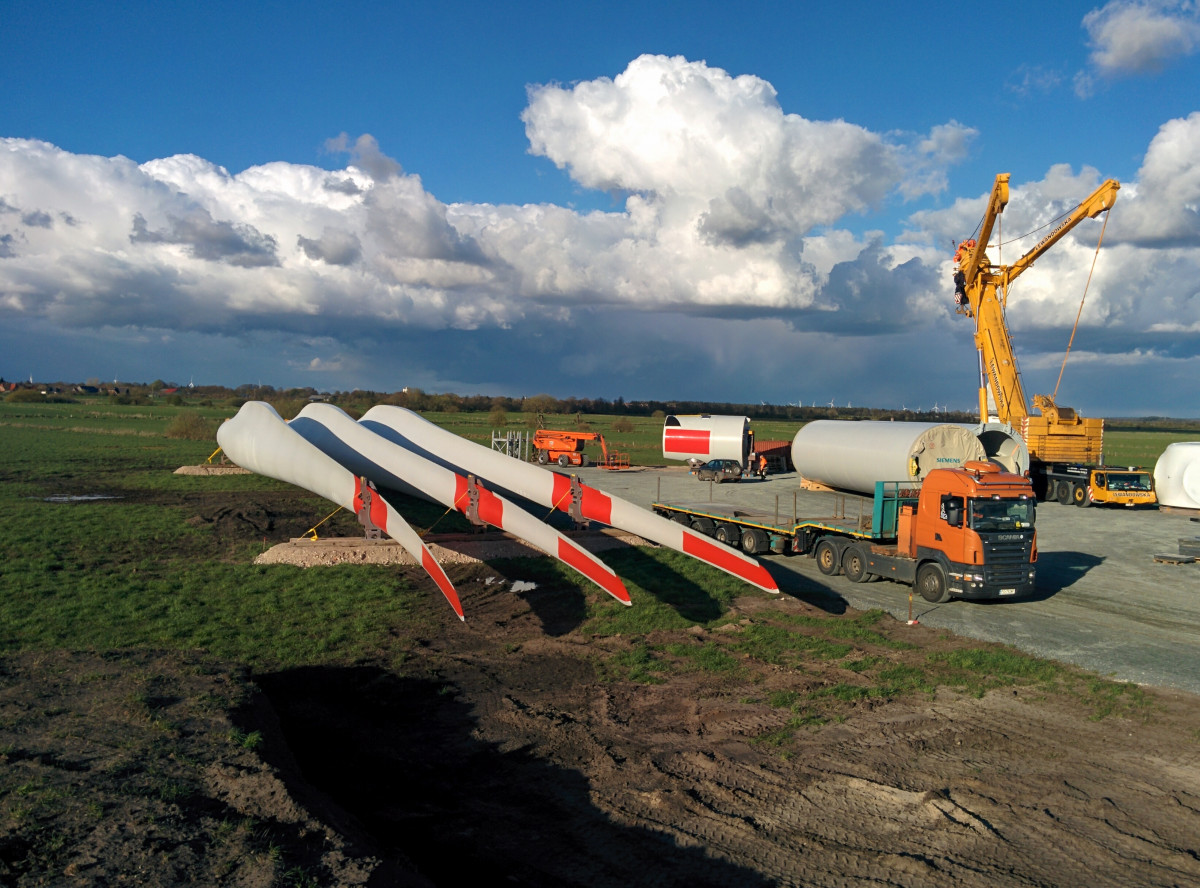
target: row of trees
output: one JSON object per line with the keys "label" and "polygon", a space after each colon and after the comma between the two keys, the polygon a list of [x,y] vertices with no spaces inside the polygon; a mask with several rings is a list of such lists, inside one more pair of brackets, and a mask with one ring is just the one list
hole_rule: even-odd
{"label": "row of trees", "polygon": [[[115,383],[103,387],[101,392],[124,403],[150,403],[156,400],[174,404],[194,403],[233,406],[249,400],[264,400],[277,405],[284,416],[292,415],[305,403],[314,399],[325,400],[359,414],[375,404],[393,404],[421,412],[478,412],[502,414],[555,415],[604,415],[653,417],[671,414],[695,414],[742,415],[758,420],[812,421],[817,419],[976,422],[974,412],[878,408],[734,403],[690,400],[636,400],[570,397],[561,399],[545,393],[527,397],[430,393],[412,386],[392,393],[364,390],[321,392],[312,387],[280,388],[259,384],[244,384],[231,389],[223,386],[184,386],[160,380],[147,384]],[[1190,431],[1200,428],[1200,420],[1149,417],[1138,419],[1109,420],[1109,428]],[[69,382],[30,386],[21,397],[34,397],[34,392],[71,394],[80,387]]]}

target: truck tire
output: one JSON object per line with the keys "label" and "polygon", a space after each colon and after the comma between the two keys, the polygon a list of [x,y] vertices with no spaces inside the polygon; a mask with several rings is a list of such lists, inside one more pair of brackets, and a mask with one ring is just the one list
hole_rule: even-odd
{"label": "truck tire", "polygon": [[741,539],[741,546],[743,551],[749,555],[759,555],[769,550],[769,541],[766,535],[763,531],[753,528],[747,528],[742,532]]}
{"label": "truck tire", "polygon": [[1072,500],[1072,484],[1068,481],[1061,481],[1057,483],[1057,499],[1060,504],[1065,505],[1071,504]]}
{"label": "truck tire", "polygon": [[728,523],[722,523],[717,525],[714,533],[714,538],[720,542],[735,548],[739,545],[741,536],[740,529],[735,525]]}
{"label": "truck tire", "polygon": [[1054,479],[1050,479],[1047,481],[1046,492],[1043,501],[1047,502],[1054,501],[1057,497],[1057,483]]}
{"label": "truck tire", "polygon": [[1087,484],[1082,482],[1076,482],[1071,487],[1071,500],[1074,505],[1082,507],[1087,507],[1091,505]]}
{"label": "truck tire", "polygon": [[841,562],[842,572],[851,582],[858,583],[868,582],[870,576],[866,571],[867,557],[859,545],[850,545],[843,552]]}
{"label": "truck tire", "polygon": [[828,539],[819,540],[814,550],[814,556],[816,560],[818,569],[823,574],[829,576],[837,575],[841,567],[836,545]]}
{"label": "truck tire", "polygon": [[714,522],[710,519],[702,517],[696,517],[691,522],[691,528],[698,533],[708,536],[712,536],[715,528]]}
{"label": "truck tire", "polygon": [[950,596],[945,572],[938,562],[927,562],[918,569],[915,581],[915,587],[922,598],[931,603],[943,603],[949,600]]}

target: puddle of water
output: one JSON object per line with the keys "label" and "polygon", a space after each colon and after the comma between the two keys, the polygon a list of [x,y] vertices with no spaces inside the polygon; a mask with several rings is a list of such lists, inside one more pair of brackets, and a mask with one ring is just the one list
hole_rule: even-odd
{"label": "puddle of water", "polygon": [[110,495],[103,495],[95,494],[93,495],[57,495],[42,498],[44,502],[59,503],[85,502],[98,500],[117,499],[122,497]]}

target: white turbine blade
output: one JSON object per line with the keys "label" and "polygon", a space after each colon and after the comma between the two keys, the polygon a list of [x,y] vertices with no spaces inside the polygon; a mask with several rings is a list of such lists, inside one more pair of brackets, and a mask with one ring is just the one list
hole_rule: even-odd
{"label": "white turbine blade", "polygon": [[[360,478],[312,445],[292,429],[268,403],[251,401],[243,405],[236,416],[222,424],[217,433],[217,440],[224,451],[236,464],[253,472],[304,488],[356,513],[364,506]],[[441,566],[411,526],[381,496],[371,496],[370,518],[374,524],[402,545],[430,575],[461,620],[465,618],[456,590]]]}
{"label": "white turbine blade", "polygon": [[[408,449],[451,466],[457,471],[487,479],[491,485],[550,508],[568,512],[572,498],[572,479],[481,446],[438,427],[411,411],[390,405],[376,405],[359,420],[361,425]],[[779,593],[778,584],[759,562],[730,547],[714,542],[705,536],[626,501],[580,483],[581,495],[580,510],[585,518],[624,530],[696,558],[771,593]]]}
{"label": "white turbine blade", "polygon": [[[309,404],[289,423],[290,427],[310,443],[355,474],[367,477],[378,486],[408,491],[464,513],[468,510],[469,482],[467,478],[392,442],[356,422],[342,410],[330,404]],[[481,519],[528,542],[582,574],[624,604],[631,604],[629,593],[615,572],[587,550],[494,492],[478,485],[478,512]]]}

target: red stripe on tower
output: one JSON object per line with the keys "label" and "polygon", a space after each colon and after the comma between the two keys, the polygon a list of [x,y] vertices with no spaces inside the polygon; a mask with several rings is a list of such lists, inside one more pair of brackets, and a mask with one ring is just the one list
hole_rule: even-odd
{"label": "red stripe on tower", "polygon": [[664,431],[664,453],[693,454],[707,454],[710,450],[711,431],[706,430],[667,428]]}

